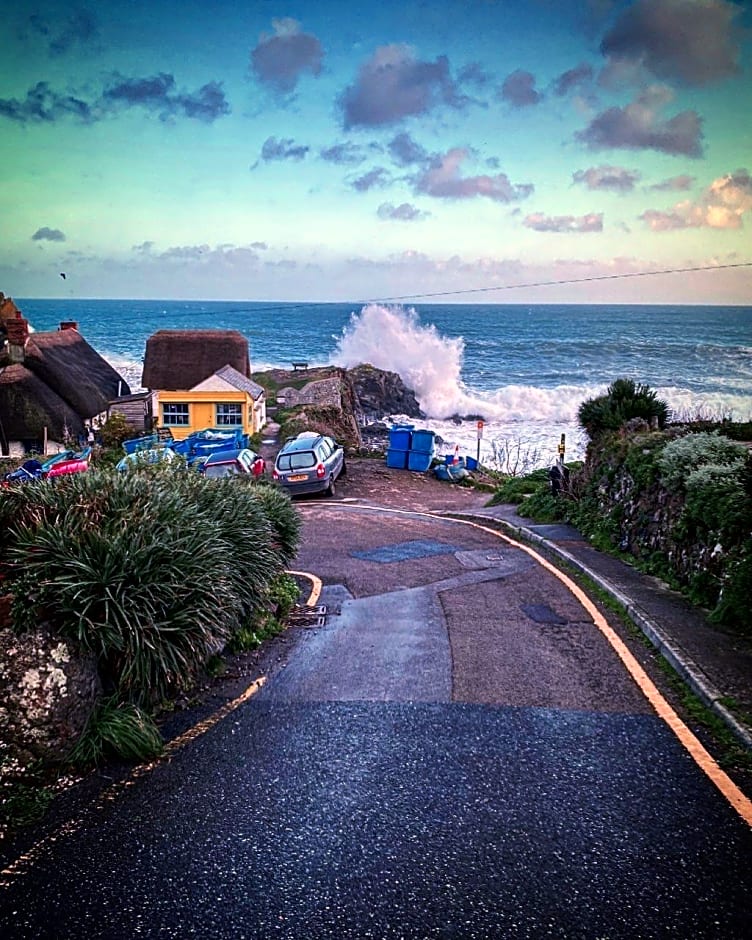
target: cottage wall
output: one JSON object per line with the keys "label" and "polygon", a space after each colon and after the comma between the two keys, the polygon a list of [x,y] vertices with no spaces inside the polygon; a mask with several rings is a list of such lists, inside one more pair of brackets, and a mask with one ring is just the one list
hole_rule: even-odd
{"label": "cottage wall", "polygon": [[[216,426],[216,404],[221,403],[240,403],[242,407],[242,431],[251,436],[255,431],[253,424],[254,411],[252,398],[245,392],[229,389],[220,392],[210,391],[159,391],[158,396],[158,403],[155,414],[158,428],[169,428],[175,440],[183,440],[193,432]],[[175,404],[187,404],[189,412],[189,424],[184,426],[176,426],[165,424],[163,417],[163,405],[168,403]]]}

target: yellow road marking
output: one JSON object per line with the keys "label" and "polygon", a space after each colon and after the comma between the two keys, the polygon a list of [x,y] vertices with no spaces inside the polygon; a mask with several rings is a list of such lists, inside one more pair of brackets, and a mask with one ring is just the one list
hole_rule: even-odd
{"label": "yellow road marking", "polygon": [[322,590],[322,580],[313,574],[308,572],[288,570],[284,573],[291,575],[306,578],[312,582],[311,592],[307,600],[304,602],[306,606],[316,606],[318,600]]}
{"label": "yellow road marking", "polygon": [[720,767],[698,739],[672,708],[636,659],[587,595],[572,579],[532,548],[488,526],[468,520],[458,519],[428,512],[361,506],[348,506],[348,510],[382,512],[415,516],[452,522],[476,528],[502,540],[526,553],[561,582],[576,598],[593,619],[595,624],[621,660],[630,675],[653,707],[658,716],[666,723],[702,771],[707,776],[746,823],[752,827],[752,802]]}
{"label": "yellow road marking", "polygon": [[180,748],[204,734],[259,691],[266,682],[266,676],[260,676],[237,697],[223,706],[206,719],[186,731],[168,743],[165,747],[162,755],[150,763],[136,766],[126,778],[113,784],[104,790],[91,808],[77,818],[66,821],[61,826],[32,847],[0,872],[0,888],[8,888],[12,883],[12,879],[22,874],[41,858],[45,852],[60,840],[73,834],[83,825],[89,813],[99,811],[112,802],[135,783],[158,766],[170,760]]}
{"label": "yellow road marking", "polygon": [[[237,697],[223,706],[206,719],[181,734],[166,745],[161,756],[152,762],[135,767],[127,777],[113,784],[102,792],[91,809],[96,812],[112,802],[141,778],[158,766],[172,758],[179,749],[207,732],[260,690],[267,680],[263,675],[256,680]],[[9,886],[14,878],[29,868],[55,843],[77,831],[84,824],[84,815],[67,821],[55,831],[38,842],[25,853],[0,872],[0,888]],[[311,591],[305,602],[306,606],[315,606],[322,591],[322,580],[312,573],[290,570],[285,573],[309,579],[311,583]]]}

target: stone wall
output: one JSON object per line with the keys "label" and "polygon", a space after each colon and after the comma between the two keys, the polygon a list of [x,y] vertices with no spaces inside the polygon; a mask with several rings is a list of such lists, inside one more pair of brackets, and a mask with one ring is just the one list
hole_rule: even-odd
{"label": "stone wall", "polygon": [[94,657],[81,655],[68,643],[43,628],[19,634],[4,626],[0,631],[0,741],[16,753],[25,753],[49,762],[61,761],[81,735],[102,692]]}
{"label": "stone wall", "polygon": [[300,389],[289,387],[281,388],[277,393],[277,402],[283,399],[285,408],[291,408],[303,405],[312,405],[316,407],[342,409],[342,380],[336,377],[310,381]]}

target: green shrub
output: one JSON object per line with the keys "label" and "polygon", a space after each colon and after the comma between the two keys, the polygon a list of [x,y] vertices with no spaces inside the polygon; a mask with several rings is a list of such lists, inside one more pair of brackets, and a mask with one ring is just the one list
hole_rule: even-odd
{"label": "green shrub", "polygon": [[550,491],[550,484],[547,468],[541,468],[525,476],[519,477],[510,476],[504,480],[496,490],[489,504],[494,505],[505,503],[520,504],[529,496],[541,490]]}
{"label": "green shrub", "polygon": [[752,522],[752,501],[746,494],[738,466],[706,464],[692,471],[685,480],[686,498],[686,512],[691,521],[702,526],[709,532],[718,533],[719,537],[737,537],[748,531]]}
{"label": "green shrub", "polygon": [[60,632],[96,654],[104,684],[115,690],[121,700],[143,704],[161,700],[175,690],[187,687],[204,664],[254,612],[264,606],[267,588],[284,567],[292,541],[282,551],[274,542],[274,531],[255,487],[236,480],[209,480],[184,470],[158,466],[147,473],[108,474],[94,471],[24,488],[23,499],[0,500],[0,558],[7,559],[8,586],[13,594],[17,626],[46,619]]}
{"label": "green shrub", "polygon": [[657,459],[662,483],[670,490],[679,491],[685,487],[687,479],[692,472],[706,465],[735,468],[740,474],[746,462],[748,451],[744,446],[728,439],[717,432],[700,432],[685,435],[667,443]]}
{"label": "green shrub", "polygon": [[138,432],[128,423],[124,415],[120,413],[112,413],[100,430],[99,437],[103,447],[115,449],[120,447],[123,441],[133,437],[138,436]]}
{"label": "green shrub", "polygon": [[90,718],[84,731],[69,755],[68,762],[74,765],[90,766],[99,764],[106,758],[114,758],[130,761],[145,761],[159,756],[163,751],[163,741],[160,733],[153,721],[143,710],[133,705],[120,703],[113,697],[100,703]]}
{"label": "green shrub", "polygon": [[299,514],[288,495],[277,486],[261,484],[253,488],[253,496],[262,506],[271,527],[274,546],[285,566],[289,565],[296,555],[300,543],[301,519]]}
{"label": "green shrub", "polygon": [[711,620],[748,635],[752,635],[752,622],[749,615],[750,601],[752,594],[752,539],[747,538],[739,547],[734,550],[726,565],[721,584],[721,591],[716,605],[711,614]]}
{"label": "green shrub", "polygon": [[636,384],[633,379],[619,378],[609,386],[606,394],[583,402],[578,408],[578,421],[592,439],[608,431],[616,431],[631,419],[640,418],[649,423],[656,419],[659,428],[664,428],[670,413],[665,401],[657,398],[657,393],[645,384]]}

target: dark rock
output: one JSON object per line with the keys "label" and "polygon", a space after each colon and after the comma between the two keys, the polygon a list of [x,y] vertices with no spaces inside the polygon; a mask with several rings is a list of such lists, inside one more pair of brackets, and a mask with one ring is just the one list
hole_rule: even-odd
{"label": "dark rock", "polygon": [[407,388],[398,373],[378,369],[367,363],[348,370],[348,375],[354,388],[357,400],[356,404],[361,414],[365,416],[381,418],[385,415],[395,414],[421,418],[425,416],[412,390]]}

